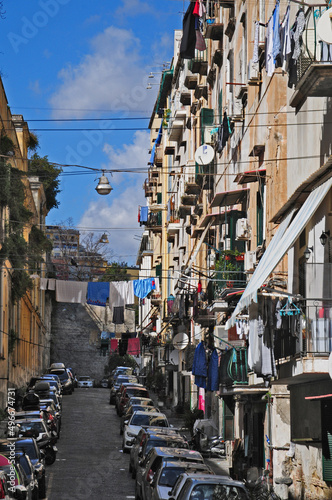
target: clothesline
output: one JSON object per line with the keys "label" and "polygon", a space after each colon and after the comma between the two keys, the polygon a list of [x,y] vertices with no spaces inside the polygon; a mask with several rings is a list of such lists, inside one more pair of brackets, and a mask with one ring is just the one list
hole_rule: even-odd
{"label": "clothesline", "polygon": [[84,282],[60,280],[45,278],[40,278],[40,290],[51,290],[56,292],[56,302],[77,303],[95,305],[106,307],[106,304],[114,308],[134,304],[135,300],[135,296],[142,299],[144,298],[153,290],[159,291],[159,278],[150,278],[127,281],[95,282]]}

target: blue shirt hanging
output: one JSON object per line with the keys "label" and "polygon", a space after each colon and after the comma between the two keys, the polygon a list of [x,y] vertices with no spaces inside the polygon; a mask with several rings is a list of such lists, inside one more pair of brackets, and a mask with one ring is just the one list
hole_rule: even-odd
{"label": "blue shirt hanging", "polygon": [[216,391],[219,389],[219,385],[218,360],[218,354],[216,349],[214,348],[211,355],[209,362],[208,369],[207,390],[210,391]]}
{"label": "blue shirt hanging", "polygon": [[207,363],[205,347],[203,342],[200,342],[195,350],[193,364],[192,369],[192,373],[195,377],[195,385],[202,388],[206,388],[207,367]]}
{"label": "blue shirt hanging", "polygon": [[87,295],[87,303],[92,305],[96,305],[105,307],[107,301],[109,297],[109,282],[88,282]]}

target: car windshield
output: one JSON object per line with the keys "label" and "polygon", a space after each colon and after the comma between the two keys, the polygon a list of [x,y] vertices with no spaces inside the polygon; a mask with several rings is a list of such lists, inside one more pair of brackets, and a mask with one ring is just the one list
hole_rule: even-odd
{"label": "car windshield", "polygon": [[40,422],[20,422],[20,432],[25,433],[37,431],[39,433],[45,432],[45,428],[42,421],[38,421]]}
{"label": "car windshield", "polygon": [[148,414],[144,414],[134,415],[133,416],[131,420],[131,425],[148,426],[168,427],[168,424],[166,420],[163,416],[154,416],[147,413]]}
{"label": "car windshield", "polygon": [[225,484],[201,484],[196,486],[195,486],[190,496],[190,500],[220,500],[227,499],[246,500],[247,498],[245,491],[241,487]]}
{"label": "car windshield", "polygon": [[173,487],[179,475],[186,471],[184,467],[170,468],[171,467],[167,468],[164,468],[161,473],[158,484],[161,486],[172,487]]}
{"label": "car windshield", "polygon": [[22,466],[24,470],[28,477],[29,476],[30,476],[32,472],[31,469],[30,465],[26,457],[26,456],[23,455],[19,457],[19,462],[21,466]]}
{"label": "car windshield", "polygon": [[136,388],[132,387],[133,388],[128,388],[126,392],[126,396],[128,397],[133,396],[140,396],[144,397],[144,395],[147,395],[147,391],[144,389],[140,388]]}

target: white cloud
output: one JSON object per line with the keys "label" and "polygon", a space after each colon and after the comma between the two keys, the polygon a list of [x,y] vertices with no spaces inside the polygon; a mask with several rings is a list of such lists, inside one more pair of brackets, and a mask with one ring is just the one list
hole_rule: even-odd
{"label": "white cloud", "polygon": [[153,10],[151,6],[148,2],[143,2],[139,0],[123,0],[123,5],[116,10],[115,13],[116,16],[126,16],[126,18],[135,16],[145,14],[149,12],[152,12]]}
{"label": "white cloud", "polygon": [[140,49],[140,41],[131,31],[110,26],[102,33],[96,36],[91,42],[91,51],[83,57],[79,64],[75,66],[69,65],[58,73],[58,77],[62,82],[59,88],[50,98],[50,102],[54,110],[54,115],[57,116],[57,108],[71,108],[70,115],[81,116],[87,113],[85,111],[73,113],[73,109],[83,110],[92,109],[111,109],[125,112],[134,111],[142,111],[152,109],[153,105],[153,97],[146,89],[147,72],[142,63]]}
{"label": "white cloud", "polygon": [[[129,264],[135,264],[139,243],[135,237],[143,232],[137,222],[138,206],[146,204],[143,188],[142,188],[146,173],[137,173],[127,174],[114,173],[113,177],[109,178],[114,189],[107,198],[101,198],[96,201],[91,202],[80,220],[79,227],[120,228],[109,231],[110,249],[114,252],[116,261],[125,261]],[[136,131],[132,144],[125,144],[120,148],[115,148],[107,143],[104,148],[110,161],[106,168],[117,169],[130,168],[147,169],[149,137],[148,132]]]}

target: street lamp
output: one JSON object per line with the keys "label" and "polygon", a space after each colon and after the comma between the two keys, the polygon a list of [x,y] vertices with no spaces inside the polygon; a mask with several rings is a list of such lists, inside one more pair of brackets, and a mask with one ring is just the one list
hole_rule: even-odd
{"label": "street lamp", "polygon": [[100,176],[99,182],[95,189],[96,189],[97,193],[101,195],[105,195],[109,194],[112,190],[113,189],[110,184],[107,177],[104,175],[105,171],[103,169],[102,174],[101,178]]}
{"label": "street lamp", "polygon": [[310,256],[310,255],[313,251],[313,247],[314,246],[310,247],[307,246],[304,252],[304,256],[307,262],[309,260]]}
{"label": "street lamp", "polygon": [[330,230],[326,231],[322,231],[322,233],[319,239],[320,239],[321,244],[324,246],[325,246],[329,238],[330,234]]}

